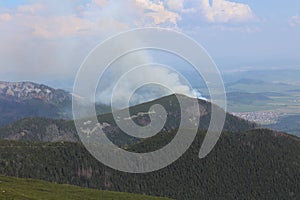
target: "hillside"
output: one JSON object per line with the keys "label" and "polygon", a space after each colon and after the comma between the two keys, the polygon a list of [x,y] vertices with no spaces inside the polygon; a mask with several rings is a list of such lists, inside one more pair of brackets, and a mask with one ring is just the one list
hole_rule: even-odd
{"label": "hillside", "polygon": [[77,142],[79,138],[78,137],[73,122],[64,120],[44,118],[24,118],[4,127],[0,127],[0,137],[4,139],[11,140],[34,141],[49,142],[68,141],[73,142]]}
{"label": "hillside", "polygon": [[[145,174],[130,174],[117,171],[104,166],[92,157],[80,143],[40,143],[9,141],[0,141],[0,174],[12,176],[41,179],[54,182],[71,184],[94,188],[101,189],[168,197],[182,200],[205,199],[300,199],[300,139],[287,134],[264,129],[258,129],[249,131],[236,133],[224,132],[211,153],[206,158],[199,160],[198,154],[205,132],[199,132],[193,144],[179,160],[162,170]],[[127,148],[131,151],[140,152],[151,151],[164,145],[176,132],[162,133],[149,139],[144,140]]]}
{"label": "hillside", "polygon": [[167,198],[152,197],[144,195],[140,195],[125,193],[95,190],[96,189],[81,188],[76,186],[56,184],[44,181],[32,179],[23,179],[10,177],[0,176],[0,199],[5,200],[13,199],[16,200],[22,200],[27,199],[34,200],[38,200],[42,199],[47,200],[56,200],[60,199],[69,200],[83,200],[81,199],[90,200],[95,200],[99,199],[104,200],[150,200],[167,200]]}
{"label": "hillside", "polygon": [[[8,125],[0,128],[0,138],[3,139],[13,140],[30,141],[50,142],[65,141],[74,142],[78,141],[77,133],[73,121],[42,118],[25,118]],[[151,122],[147,113],[152,105],[157,104],[163,105],[169,115],[162,131],[168,131],[177,129],[180,123],[181,115],[180,107],[177,99],[174,94],[153,101],[134,106],[130,108],[131,116],[135,116],[133,119],[136,123],[142,126]],[[138,141],[138,139],[129,136],[121,131],[116,125],[111,113],[106,113],[108,114],[99,115],[98,119],[100,123],[108,123],[109,127],[105,131],[108,137],[118,145],[122,146],[134,143]],[[231,114],[227,114],[224,129],[226,131],[236,132],[248,130],[256,127],[256,125],[245,120],[235,117]],[[199,126],[199,130],[207,130],[211,116],[211,103],[202,100],[198,100],[199,105],[201,112],[201,116]],[[189,108],[187,112],[193,112]],[[125,121],[126,119],[119,119]]]}

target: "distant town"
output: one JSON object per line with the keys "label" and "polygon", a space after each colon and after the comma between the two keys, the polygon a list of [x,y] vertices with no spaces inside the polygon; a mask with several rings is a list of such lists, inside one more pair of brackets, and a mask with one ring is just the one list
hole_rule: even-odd
{"label": "distant town", "polygon": [[239,117],[243,119],[257,123],[263,125],[275,124],[279,118],[287,114],[285,113],[280,113],[268,111],[261,111],[257,112],[234,112],[230,114],[234,114],[232,115]]}

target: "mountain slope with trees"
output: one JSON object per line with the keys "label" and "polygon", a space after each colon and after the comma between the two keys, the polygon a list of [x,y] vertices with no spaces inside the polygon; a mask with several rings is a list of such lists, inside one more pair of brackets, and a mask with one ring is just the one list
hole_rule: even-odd
{"label": "mountain slope with trees", "polygon": [[[19,120],[13,123],[3,127],[0,127],[0,139],[14,140],[29,141],[50,142],[64,141],[75,142],[79,141],[74,123],[73,121],[62,120],[58,119],[40,118],[33,117]],[[168,115],[166,123],[164,126],[163,131],[171,131],[177,129],[180,123],[181,117],[181,112],[179,103],[175,95],[171,95],[153,101],[130,107],[131,116],[135,116],[133,119],[136,123],[142,126],[150,123],[150,119],[147,113],[152,105],[159,104],[165,108]],[[101,123],[108,123],[111,127],[105,130],[105,132],[110,139],[118,145],[122,146],[132,144],[139,140],[124,133],[118,128],[114,119],[111,113],[98,115],[98,121]],[[224,128],[225,131],[235,132],[244,131],[255,128],[256,124],[252,123],[227,113]],[[198,99],[198,101],[201,114],[199,125],[199,130],[207,130],[211,116],[211,108],[212,104],[206,101]],[[186,112],[193,112],[192,108]],[[119,119],[123,121],[128,119]],[[188,100],[191,98],[184,97]]]}
{"label": "mountain slope with trees", "polygon": [[[158,171],[144,174],[132,174],[120,172],[106,167],[90,155],[80,143],[41,143],[10,141],[0,141],[0,174],[29,178],[36,178],[59,183],[64,183],[100,189],[169,197],[176,199],[272,199],[300,199],[300,138],[290,135],[265,129],[256,129],[251,131],[236,133],[225,132],[209,155],[203,159],[198,158],[199,149],[206,132],[199,132],[193,144],[183,156],[171,165]],[[166,133],[161,133],[153,137],[140,142],[126,149],[137,152],[154,150],[164,145],[177,131]]]}

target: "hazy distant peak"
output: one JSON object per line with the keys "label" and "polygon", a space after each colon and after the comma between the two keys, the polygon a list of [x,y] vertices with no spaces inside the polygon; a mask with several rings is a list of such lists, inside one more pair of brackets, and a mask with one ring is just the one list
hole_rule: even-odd
{"label": "hazy distant peak", "polygon": [[0,98],[3,99],[19,101],[29,100],[34,99],[39,99],[43,101],[57,104],[58,103],[62,103],[66,101],[69,101],[71,97],[70,93],[60,89],[55,89],[45,85],[31,82],[8,82],[0,81]]}

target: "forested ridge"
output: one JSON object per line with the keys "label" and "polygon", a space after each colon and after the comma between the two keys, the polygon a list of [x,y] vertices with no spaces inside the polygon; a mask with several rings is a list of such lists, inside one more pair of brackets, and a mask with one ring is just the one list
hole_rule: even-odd
{"label": "forested ridge", "polygon": [[[57,143],[49,143],[10,141],[0,141],[0,173],[4,175],[41,179],[59,183],[65,183],[100,189],[137,193],[181,199],[279,199],[300,199],[300,139],[294,136],[265,129],[257,129],[238,133],[224,132],[211,153],[205,159],[199,159],[198,154],[205,132],[200,131],[192,145],[182,157],[169,166],[159,171],[143,174],[131,174],[117,171],[106,167],[91,156],[80,143],[61,142]],[[164,145],[167,138],[171,138],[176,132],[163,133],[126,148],[132,151],[151,151]]]}

